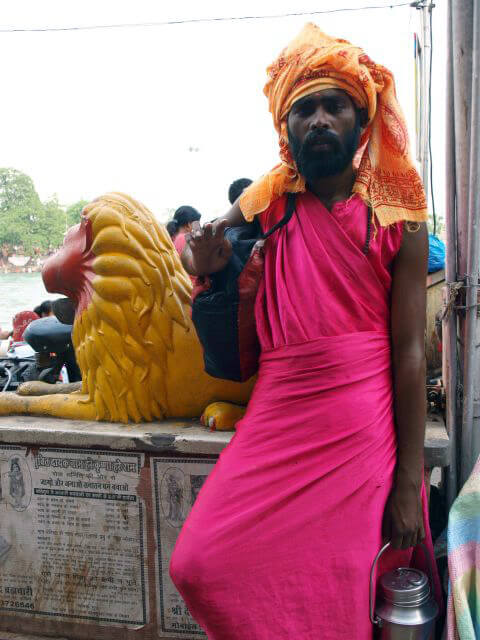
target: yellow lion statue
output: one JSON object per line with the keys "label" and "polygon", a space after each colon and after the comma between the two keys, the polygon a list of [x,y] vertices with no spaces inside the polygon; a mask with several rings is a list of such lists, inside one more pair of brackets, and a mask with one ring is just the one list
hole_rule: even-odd
{"label": "yellow lion statue", "polygon": [[83,209],[81,223],[69,230],[59,251],[47,261],[43,270],[43,278],[48,291],[62,293],[75,302],[73,342],[82,377],[82,390],[69,394],[29,396],[6,393],[0,396],[0,415],[15,414],[45,415],[71,419],[96,420],[128,423],[177,418],[198,417],[205,411],[207,425],[230,429],[244,411],[241,406],[247,403],[254,382],[241,384],[212,378],[204,372],[202,350],[191,320],[191,282],[182,265],[166,229],[157,223],[150,211],[132,198],[120,193],[110,193],[95,200]]}

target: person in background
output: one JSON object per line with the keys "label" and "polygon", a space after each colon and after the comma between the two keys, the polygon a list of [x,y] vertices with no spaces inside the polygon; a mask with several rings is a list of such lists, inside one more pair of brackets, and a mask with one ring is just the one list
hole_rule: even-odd
{"label": "person in background", "polygon": [[46,300],[36,307],[35,307],[33,311],[41,318],[45,317],[52,316],[54,315],[52,306],[52,302],[48,300]]}
{"label": "person in background", "polygon": [[166,228],[172,240],[173,241],[178,231],[178,226],[177,222],[173,219],[166,224]]}
{"label": "person in background", "polygon": [[193,207],[186,205],[180,207],[176,210],[172,220],[167,223],[167,229],[179,254],[181,254],[186,244],[185,234],[191,231],[194,222],[198,222],[201,218],[201,214]]}
{"label": "person in background", "polygon": [[240,178],[231,183],[228,190],[228,197],[230,204],[234,205],[234,203],[240,196],[247,187],[252,184],[252,180],[247,178]]}
{"label": "person in background", "polygon": [[4,340],[12,337],[14,341],[21,341],[23,338],[23,334],[26,328],[33,320],[54,315],[51,301],[47,300],[35,307],[33,311],[23,311],[16,314],[12,321],[13,329],[9,330],[2,330],[0,327],[0,340]]}
{"label": "person in background", "polygon": [[20,312],[15,315],[12,322],[13,326],[13,332],[12,336],[13,342],[22,342],[24,333],[29,324],[35,320],[39,319],[39,315],[33,311],[26,310]]}

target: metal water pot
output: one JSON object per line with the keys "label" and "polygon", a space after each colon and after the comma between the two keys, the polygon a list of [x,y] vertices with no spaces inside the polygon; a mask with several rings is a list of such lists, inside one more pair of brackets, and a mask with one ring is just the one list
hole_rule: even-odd
{"label": "metal water pot", "polygon": [[433,575],[430,559],[426,547],[422,544],[429,567],[430,579],[420,570],[401,567],[383,575],[379,581],[376,605],[374,610],[373,596],[376,568],[379,558],[390,545],[389,541],[378,553],[372,566],[370,577],[370,621],[379,628],[378,639],[383,640],[433,640],[434,636],[435,621],[438,615],[438,607],[432,593]]}

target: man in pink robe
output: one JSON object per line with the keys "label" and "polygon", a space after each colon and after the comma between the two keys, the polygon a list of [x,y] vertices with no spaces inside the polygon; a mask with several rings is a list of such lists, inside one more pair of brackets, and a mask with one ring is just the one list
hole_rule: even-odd
{"label": "man in pink robe", "polygon": [[410,160],[405,124],[396,99],[392,75],[351,44],[325,36],[315,25],[309,25],[270,68],[266,92],[280,139],[281,164],[250,186],[223,220],[193,231],[181,258],[192,275],[205,275],[223,269],[232,251],[223,233],[225,226],[244,224],[257,214],[263,229],[270,229],[285,213],[286,192],[297,193],[295,216],[266,242],[264,277],[258,293],[255,312],[261,350],[259,376],[244,419],[204,485],[181,532],[171,563],[171,574],[190,611],[212,640],[371,640],[374,631],[368,616],[369,570],[383,540],[391,538],[393,550],[385,556],[384,569],[409,563],[412,549],[423,538],[432,550],[423,491],[423,443],[426,418],[424,340],[427,240],[425,199],[418,176]]}

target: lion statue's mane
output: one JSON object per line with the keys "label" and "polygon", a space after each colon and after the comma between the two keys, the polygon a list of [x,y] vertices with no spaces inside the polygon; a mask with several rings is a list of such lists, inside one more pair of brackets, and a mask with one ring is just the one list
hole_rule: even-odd
{"label": "lion statue's mane", "polygon": [[104,196],[88,205],[81,214],[91,222],[94,240],[91,249],[95,256],[92,266],[95,276],[92,282],[93,290],[91,300],[74,322],[73,341],[79,366],[82,373],[82,390],[96,406],[99,419],[126,422],[161,418],[168,413],[166,390],[166,352],[173,349],[173,328],[175,323],[190,331],[189,310],[192,284],[183,268],[166,229],[158,224],[152,214],[143,205],[123,194],[115,193]]}

